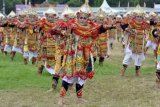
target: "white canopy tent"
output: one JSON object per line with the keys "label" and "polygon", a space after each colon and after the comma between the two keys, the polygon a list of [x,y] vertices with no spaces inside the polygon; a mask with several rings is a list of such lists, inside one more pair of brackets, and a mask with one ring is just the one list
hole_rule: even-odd
{"label": "white canopy tent", "polygon": [[109,12],[115,13],[119,12],[118,11],[110,7],[106,0],[103,0],[103,2],[99,9],[100,9],[106,13],[111,13]]}
{"label": "white canopy tent", "polygon": [[6,17],[1,13],[0,14],[0,19],[2,16],[2,18]]}

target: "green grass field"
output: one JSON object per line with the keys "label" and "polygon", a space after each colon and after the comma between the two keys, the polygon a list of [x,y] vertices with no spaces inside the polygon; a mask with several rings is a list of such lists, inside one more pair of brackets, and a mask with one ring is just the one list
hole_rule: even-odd
{"label": "green grass field", "polygon": [[[125,77],[120,77],[119,72],[121,68],[122,64],[123,54],[120,49],[119,44],[114,44],[119,47],[114,47],[111,57],[105,61],[104,66],[99,66],[97,61],[95,65],[96,73],[95,77],[91,80],[87,81],[84,87],[84,99],[88,102],[81,104],[77,104],[76,94],[74,89],[68,91],[67,95],[65,98],[66,105],[65,103],[64,107],[122,107],[160,107],[160,89],[157,88],[155,82],[155,69],[154,58],[151,50],[149,51],[143,64],[141,75],[139,78],[135,76],[134,66],[132,62],[126,72]],[[53,92],[47,92],[51,87],[51,82],[52,76],[45,71],[40,77],[37,73],[37,68],[29,63],[28,65],[24,65],[23,62],[22,55],[18,54],[16,55],[15,59],[12,63],[9,55],[5,56],[0,52],[0,107],[58,107],[57,103],[59,96],[59,92],[61,84],[61,80],[57,89]]]}

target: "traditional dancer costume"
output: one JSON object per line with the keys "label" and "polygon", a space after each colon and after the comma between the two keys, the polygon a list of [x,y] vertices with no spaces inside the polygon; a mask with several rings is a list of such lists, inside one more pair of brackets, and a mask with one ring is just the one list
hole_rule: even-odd
{"label": "traditional dancer costume", "polygon": [[156,67],[157,71],[156,69],[156,75],[157,77],[156,82],[159,89],[160,87],[160,20],[157,24],[157,28],[155,28],[152,32],[152,36],[158,41],[157,44],[156,57]]}
{"label": "traditional dancer costume", "polygon": [[151,19],[150,20],[149,25],[150,23],[150,26],[148,34],[148,40],[147,41],[145,53],[147,52],[148,48],[152,47],[151,48],[154,50],[154,54],[156,58],[156,54],[157,44],[155,39],[152,35],[152,31],[156,28],[157,21],[156,17],[158,16],[153,12],[152,11],[149,15]]}
{"label": "traditional dancer costume", "polygon": [[125,50],[125,56],[123,60],[123,67],[121,71],[121,76],[124,76],[125,71],[131,59],[134,60],[135,69],[136,73],[136,76],[139,76],[140,74],[140,69],[142,62],[145,58],[144,53],[144,45],[146,33],[145,32],[147,26],[147,22],[143,19],[144,12],[139,9],[137,10],[136,10],[135,14],[135,18],[133,18],[130,24],[129,23],[131,29],[130,32],[131,34],[129,36],[129,43],[126,49]]}
{"label": "traditional dancer costume", "polygon": [[5,16],[1,13],[0,14],[0,48],[1,52],[4,52],[4,29],[5,19],[4,21]]}
{"label": "traditional dancer costume", "polygon": [[116,35],[117,37],[116,38],[118,42],[122,42],[122,30],[120,24],[121,26],[122,19],[121,15],[117,15],[116,18],[116,27],[117,31],[116,32],[117,34]]}
{"label": "traditional dancer costume", "polygon": [[109,25],[110,26],[108,30],[108,34],[109,42],[108,40],[109,48],[108,46],[109,50],[108,48],[109,52],[107,53],[111,54],[111,49],[113,49],[113,45],[116,35],[116,21],[114,13],[111,12],[109,15],[108,19],[109,18],[108,26]]}
{"label": "traditional dancer costume", "polygon": [[11,52],[14,41],[15,33],[15,23],[16,17],[15,19],[16,15],[12,10],[7,17],[7,24],[5,28],[5,45],[4,49],[5,55],[7,52]]}
{"label": "traditional dancer costume", "polygon": [[42,35],[39,38],[39,44],[38,59],[38,73],[41,74],[42,74],[43,69],[45,66],[45,68],[49,73],[53,75],[52,89],[55,89],[57,86],[59,78],[59,73],[61,65],[61,58],[63,53],[61,51],[64,46],[64,41],[62,40],[63,36],[62,34],[61,36],[61,31],[62,27],[60,22],[58,21],[57,20],[58,15],[52,7],[50,7],[45,13],[46,19],[42,19],[41,22]]}
{"label": "traditional dancer costume", "polygon": [[128,22],[128,17],[126,16],[124,16],[122,21],[121,22],[120,26],[122,30],[122,36],[123,34],[122,39],[122,46],[124,51],[125,49],[126,48],[128,44],[129,32],[128,33],[126,29],[127,29],[129,25]]}
{"label": "traditional dancer costume", "polygon": [[15,33],[14,41],[11,54],[11,58],[12,62],[15,56],[16,52],[23,54],[23,48],[24,40],[26,32],[25,27],[26,29],[26,24],[25,26],[26,20],[26,13],[24,11],[20,11],[22,12],[19,12],[17,20],[15,22],[15,30],[16,28]]}
{"label": "traditional dancer costume", "polygon": [[63,62],[62,67],[62,74],[61,74],[63,78],[62,83],[62,87],[60,91],[60,97],[59,104],[63,104],[63,99],[68,89],[69,84],[71,84],[75,83],[76,85],[76,90],[77,96],[80,100],[84,92],[82,92],[84,84],[87,78],[92,78],[94,74],[93,63],[92,50],[91,52],[92,46],[92,44],[98,32],[98,31],[94,23],[90,22],[87,21],[91,13],[91,11],[88,4],[88,0],[80,9],[80,12],[77,13],[77,20],[74,20],[69,23],[72,34],[67,37],[66,46],[64,54]]}
{"label": "traditional dancer costume", "polygon": [[40,23],[38,22],[40,22],[37,15],[36,11],[32,8],[30,8],[27,13],[28,16],[28,20],[26,22],[27,25],[25,38],[24,41],[24,50],[23,48],[24,52],[23,54],[24,60],[24,64],[27,64],[28,60],[27,62],[28,58],[30,60],[32,60],[32,64],[35,64],[36,62],[38,47],[38,37],[40,33],[39,34],[40,29],[40,25],[39,25]]}
{"label": "traditional dancer costume", "polygon": [[97,13],[97,21],[100,27],[99,30],[99,34],[97,40],[98,51],[97,54],[98,52],[99,61],[99,65],[103,65],[103,64],[105,57],[106,56],[107,56],[108,46],[107,42],[108,44],[108,39],[107,26],[104,20],[106,15],[105,14],[102,10],[98,10],[100,11]]}

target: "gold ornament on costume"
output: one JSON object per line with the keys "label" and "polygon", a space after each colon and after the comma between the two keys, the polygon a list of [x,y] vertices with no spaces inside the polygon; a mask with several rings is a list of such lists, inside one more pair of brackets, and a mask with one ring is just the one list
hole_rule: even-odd
{"label": "gold ornament on costume", "polygon": [[74,11],[69,8],[68,5],[64,8],[64,10],[61,15],[62,19],[63,18],[66,16],[73,18],[74,16]]}
{"label": "gold ornament on costume", "polygon": [[97,16],[97,19],[104,19],[106,16],[105,12],[101,9],[97,12],[96,18]]}
{"label": "gold ornament on costume", "polygon": [[90,17],[92,12],[90,6],[89,5],[89,1],[87,0],[84,1],[86,2],[82,5],[77,13],[78,18],[79,17],[82,16],[86,17]]}
{"label": "gold ornament on costume", "polygon": [[158,15],[154,12],[150,12],[149,15],[150,16],[156,17]]}
{"label": "gold ornament on costume", "polygon": [[133,15],[133,11],[129,11],[122,16],[124,17],[128,17]]}
{"label": "gold ornament on costume", "polygon": [[23,11],[21,11],[17,14],[20,16],[26,16],[27,13],[26,12],[22,10]]}
{"label": "gold ornament on costume", "polygon": [[145,15],[145,11],[141,8],[139,4],[138,4],[134,10],[133,13],[134,16],[144,16]]}

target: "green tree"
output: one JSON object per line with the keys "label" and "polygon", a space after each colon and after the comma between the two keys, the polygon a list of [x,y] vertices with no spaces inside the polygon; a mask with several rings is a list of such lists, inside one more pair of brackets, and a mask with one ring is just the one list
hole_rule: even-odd
{"label": "green tree", "polygon": [[98,7],[102,4],[103,0],[94,0],[94,6],[97,7]]}
{"label": "green tree", "polygon": [[51,4],[55,4],[56,3],[57,5],[58,1],[59,0],[49,0],[47,1]]}
{"label": "green tree", "polygon": [[71,0],[67,2],[68,5],[72,7],[78,7],[82,5],[84,3],[82,1],[78,0],[79,1],[75,0]]}

